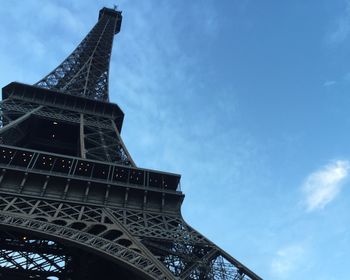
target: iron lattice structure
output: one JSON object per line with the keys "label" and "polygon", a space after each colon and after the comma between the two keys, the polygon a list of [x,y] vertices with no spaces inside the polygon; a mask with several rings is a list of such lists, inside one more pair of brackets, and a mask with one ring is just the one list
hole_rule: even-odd
{"label": "iron lattice structure", "polygon": [[120,30],[122,16],[120,11],[104,8],[100,11],[98,22],[68,58],[49,74],[33,86],[13,82],[3,88],[1,105],[0,155],[0,278],[12,280],[23,279],[122,279],[127,280],[150,279],[177,279],[198,280],[202,279],[257,280],[262,279],[188,225],[181,216],[181,206],[184,196],[179,187],[180,175],[136,167],[120,136],[124,114],[117,105],[108,102],[108,74],[113,38]]}

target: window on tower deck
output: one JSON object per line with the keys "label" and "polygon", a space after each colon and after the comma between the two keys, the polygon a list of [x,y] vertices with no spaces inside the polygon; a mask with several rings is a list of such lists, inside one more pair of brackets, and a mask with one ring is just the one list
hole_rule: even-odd
{"label": "window on tower deck", "polygon": [[24,137],[21,138],[16,145],[17,146],[43,151],[74,156],[80,156],[79,125],[69,122],[65,122],[52,119],[41,118],[37,116],[32,116],[21,125],[21,129],[23,133]]}

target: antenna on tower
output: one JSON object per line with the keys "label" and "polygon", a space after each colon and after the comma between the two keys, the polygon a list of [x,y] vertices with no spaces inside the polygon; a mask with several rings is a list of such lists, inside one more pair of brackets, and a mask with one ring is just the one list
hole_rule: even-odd
{"label": "antenna on tower", "polygon": [[113,7],[114,10],[117,10],[118,7],[119,6],[114,4]]}

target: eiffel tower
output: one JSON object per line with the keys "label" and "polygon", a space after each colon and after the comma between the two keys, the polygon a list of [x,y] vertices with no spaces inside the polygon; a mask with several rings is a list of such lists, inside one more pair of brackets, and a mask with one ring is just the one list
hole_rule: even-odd
{"label": "eiffel tower", "polygon": [[180,211],[184,195],[179,188],[180,175],[137,167],[120,137],[124,114],[117,104],[109,103],[108,86],[110,57],[114,35],[121,30],[122,13],[116,9],[102,8],[96,24],[73,52],[54,70],[34,85],[12,82],[2,89],[0,141],[0,279],[12,280],[25,279],[65,279],[78,280],[109,279],[137,280],[144,279],[224,279],[257,280],[261,278],[195,230],[184,221]]}

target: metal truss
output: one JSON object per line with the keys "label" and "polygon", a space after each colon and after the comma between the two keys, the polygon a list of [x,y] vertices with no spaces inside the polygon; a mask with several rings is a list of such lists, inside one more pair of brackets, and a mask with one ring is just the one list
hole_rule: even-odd
{"label": "metal truss", "polygon": [[[27,113],[32,111],[39,106],[38,104],[27,102],[22,100],[9,98],[0,102],[1,114],[0,118],[1,120],[1,127],[5,126],[20,117]],[[62,121],[71,122],[78,124],[80,124],[81,120],[81,113],[68,110],[57,107],[49,106],[43,106],[40,111],[35,111],[32,115],[37,115],[45,118]],[[107,118],[89,114],[84,114],[84,124],[91,127],[102,128],[114,131],[114,129],[111,125],[111,120]]]}
{"label": "metal truss", "polygon": [[126,150],[124,145],[121,141],[121,138],[117,135],[117,131],[110,120],[110,124],[108,128],[98,127],[86,123],[84,118],[84,154],[86,158],[94,159],[102,161],[121,163],[127,165],[131,165],[130,158]]}
{"label": "metal truss", "polygon": [[8,231],[3,231],[0,237],[0,270],[3,273],[15,272],[21,276],[26,275],[33,279],[38,279],[42,278],[46,279],[51,276],[58,277],[68,277],[69,275],[68,267],[72,257],[68,255],[66,250],[56,242],[44,239],[39,239],[33,238],[25,234]]}
{"label": "metal truss", "polygon": [[0,278],[10,280],[29,279],[46,280],[50,279],[91,280],[108,278],[128,280],[156,279],[165,280],[261,280],[261,278],[187,224],[181,214],[181,206],[184,196],[179,188],[180,175],[136,167],[120,136],[124,115],[118,105],[108,102],[108,73],[114,34],[119,33],[122,17],[120,11],[104,8],[100,12],[98,22],[73,52],[54,70],[33,86],[13,82],[3,88],[3,100],[0,104]]}
{"label": "metal truss", "polygon": [[[170,273],[150,254],[141,251],[142,249],[137,247],[137,240],[133,239],[134,243],[126,238],[127,234],[123,233],[119,230],[114,231],[110,230],[106,231],[105,228],[94,225],[89,227],[87,231],[82,231],[80,224],[74,223],[68,224],[71,226],[65,226],[58,222],[52,223],[26,217],[17,216],[6,214],[0,214],[0,224],[4,226],[13,227],[24,230],[28,232],[38,233],[56,239],[69,241],[73,243],[77,243],[80,247],[103,255],[107,258],[108,257],[118,263],[121,263],[128,267],[132,270],[144,275],[146,279],[174,279]],[[103,237],[99,237],[96,233],[102,232],[106,233]]]}
{"label": "metal truss", "polygon": [[114,120],[94,115],[81,113],[51,106],[45,106],[12,98],[8,98],[0,103],[1,113],[1,122],[0,137],[1,143],[13,145],[26,136],[29,128],[26,121],[31,117],[36,116],[45,119],[57,122],[59,121],[67,123],[78,124],[81,128],[80,133],[82,148],[82,158],[94,159],[102,161],[113,162],[125,165],[135,165],[123,142],[115,125]]}
{"label": "metal truss", "polygon": [[100,13],[99,20],[89,33],[72,53],[54,70],[41,80],[34,84],[40,87],[59,90],[66,93],[98,100],[108,101],[108,79],[110,58],[114,34],[119,31],[122,17],[120,11],[110,11]]}
{"label": "metal truss", "polygon": [[[87,201],[96,197],[96,191],[99,191],[103,196],[103,200],[97,199],[96,201],[102,204],[109,202],[113,202],[113,193],[118,189],[122,191],[124,196],[122,201],[123,205],[127,205],[132,198],[132,193],[138,191],[142,196],[144,204],[139,206],[147,207],[148,201],[148,194],[158,193],[160,204],[166,207],[166,200],[172,197],[176,199],[176,203],[180,203],[183,196],[179,189],[180,176],[176,174],[162,172],[114,164],[107,164],[99,161],[83,159],[78,157],[67,156],[4,145],[0,145],[0,167],[3,169],[0,177],[1,187],[2,188],[11,190],[12,185],[7,185],[4,181],[10,180],[14,179],[16,183],[20,178],[24,192],[29,181],[34,180],[39,180],[31,190],[30,194],[37,195],[39,190],[43,195],[46,193],[51,195],[49,186],[56,183],[59,178],[64,178],[61,192],[55,193],[60,197],[69,196],[71,191],[74,193],[78,187],[73,186],[78,185],[83,190]],[[18,173],[15,177],[6,170],[11,170]],[[177,210],[174,204],[171,211]]]}
{"label": "metal truss", "polygon": [[[86,245],[108,254],[112,253],[103,249],[113,249],[113,258],[130,263],[130,259],[124,258],[124,253],[131,254],[142,263],[136,268],[144,269],[144,262],[148,262],[147,266],[154,265],[153,279],[175,279],[175,278],[192,280],[203,279],[245,279],[261,279],[185,223],[179,214],[166,214],[143,211],[130,210],[123,208],[107,208],[95,206],[41,200],[30,198],[7,195],[1,195],[0,200],[0,213],[4,213],[3,218],[0,214],[0,224],[16,223],[23,227],[22,223],[30,224],[27,229],[36,230],[49,233],[51,237],[63,237],[73,241],[79,242],[81,246]],[[28,222],[32,218],[32,224]]]}

